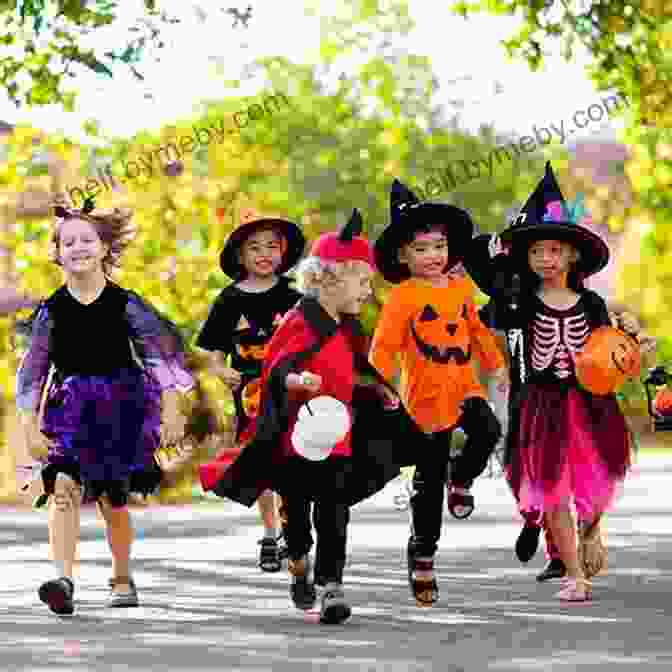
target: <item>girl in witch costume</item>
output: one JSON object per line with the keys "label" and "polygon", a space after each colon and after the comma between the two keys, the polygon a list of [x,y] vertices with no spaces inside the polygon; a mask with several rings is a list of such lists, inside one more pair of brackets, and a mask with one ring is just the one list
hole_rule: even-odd
{"label": "girl in witch costume", "polygon": [[[306,295],[285,317],[270,342],[262,373],[261,407],[251,442],[245,446],[239,458],[214,481],[206,470],[201,473],[203,488],[250,507],[265,488],[271,487],[282,495],[288,512],[286,531],[291,579],[290,594],[296,608],[310,610],[317,599],[314,584],[324,586],[320,615],[321,623],[341,623],[352,613],[342,590],[350,507],[380,490],[400,473],[400,467],[414,464],[421,435],[392,390],[367,361],[368,342],[356,317],[369,294],[374,259],[367,239],[361,236],[361,218],[356,210],[342,232],[321,235],[313,245],[309,257],[299,266],[298,279]],[[318,394],[340,401],[347,408],[351,423],[346,435],[332,447],[330,455],[322,461],[310,461],[299,454],[294,435],[303,408],[312,413],[308,402]],[[318,541],[314,571],[309,552],[313,544],[310,521],[310,503]]]}
{"label": "girl in witch costume", "polygon": [[[391,189],[391,223],[375,243],[376,263],[384,278],[396,285],[385,304],[373,338],[370,361],[387,381],[392,379],[398,367],[401,371],[401,395],[411,415],[424,432],[423,444],[427,445],[426,460],[418,462],[413,481],[415,493],[411,500],[412,532],[407,549],[409,584],[419,606],[431,606],[438,598],[438,586],[434,577],[433,560],[441,533],[444,489],[448,480],[448,509],[455,518],[465,518],[474,511],[474,498],[470,491],[473,481],[485,470],[490,456],[501,436],[501,426],[488,404],[471,362],[472,353],[478,358],[483,368],[504,384],[507,376],[504,359],[493,335],[479,318],[473,300],[474,286],[467,277],[454,277],[449,271],[461,261],[472,237],[473,225],[467,212],[446,204],[422,202],[396,179]],[[453,461],[448,475],[452,434],[459,427],[468,437],[461,455]]]}
{"label": "girl in witch costume", "polygon": [[[259,378],[268,343],[282,316],[297,303],[301,294],[290,285],[290,280],[284,274],[295,265],[302,255],[305,247],[305,238],[297,225],[279,218],[261,217],[250,209],[243,213],[241,225],[230,235],[220,257],[220,268],[235,281],[220,293],[197,340],[197,346],[212,353],[213,370],[231,388],[236,411],[235,443],[240,444],[258,408]],[[259,566],[264,571],[279,572],[284,551],[279,545],[279,513],[286,514],[282,506],[279,512],[275,494],[269,490],[258,498],[258,506],[264,527],[264,535],[260,542]],[[219,453],[216,461],[221,465],[230,464],[236,450],[225,449]],[[224,361],[231,356],[231,366]]]}
{"label": "girl in witch costume", "polygon": [[[56,221],[52,239],[55,249],[54,261],[63,268],[66,283],[39,305],[32,317],[18,328],[30,340],[17,374],[17,405],[32,457],[47,459],[41,473],[45,492],[49,497],[49,536],[57,575],[40,586],[39,597],[55,614],[73,614],[73,567],[79,534],[80,502],[95,501],[104,520],[112,558],[109,607],[137,607],[138,594],[130,570],[130,551],[133,534],[127,503],[130,492],[149,494],[159,486],[162,473],[152,456],[162,441],[166,447],[175,444],[183,433],[184,419],[178,409],[179,391],[188,391],[194,382],[184,366],[184,347],[177,329],[133,291],[124,289],[109,280],[109,273],[130,240],[130,215],[119,210],[95,213],[93,201],[87,200],[81,209],[55,208]],[[37,411],[50,373],[43,419],[40,424]]]}
{"label": "girl in witch costume", "polygon": [[[579,387],[575,373],[575,358],[594,329],[612,324],[605,303],[599,295],[583,286],[583,280],[606,266],[610,250],[599,236],[576,222],[584,214],[578,205],[567,206],[548,162],[545,175],[511,226],[499,236],[481,236],[474,239],[464,264],[484,292],[491,296],[499,324],[504,325],[511,343],[512,377],[510,430],[507,442],[506,474],[526,524],[517,544],[517,552],[536,546],[542,522],[549,530],[565,568],[564,587],[557,595],[562,601],[584,601],[591,598],[590,577],[598,572],[604,559],[599,524],[629,466],[631,451],[630,434],[614,394],[597,396]],[[571,506],[578,517],[579,545],[576,534]],[[519,285],[515,301],[511,302],[511,287]]]}

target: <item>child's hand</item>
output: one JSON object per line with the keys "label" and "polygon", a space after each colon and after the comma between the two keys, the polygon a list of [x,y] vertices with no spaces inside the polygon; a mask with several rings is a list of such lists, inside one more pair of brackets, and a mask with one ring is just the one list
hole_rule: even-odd
{"label": "child's hand", "polygon": [[630,313],[624,312],[617,312],[619,313],[612,312],[610,315],[612,326],[636,337],[642,329],[636,317]]}
{"label": "child's hand", "polygon": [[639,341],[640,339],[640,354],[643,356],[649,355],[656,352],[657,346],[657,338],[647,335],[641,335]]}
{"label": "child's hand", "polygon": [[495,386],[497,391],[502,394],[506,392],[510,386],[510,379],[508,369],[505,367],[501,367],[503,368],[498,369],[492,373],[492,380]]}
{"label": "child's hand", "polygon": [[217,368],[216,373],[225,384],[232,389],[237,389],[240,385],[242,381],[242,376],[238,371],[229,367],[221,366]]}
{"label": "child's hand", "polygon": [[497,234],[493,234],[489,242],[488,247],[489,254],[492,259],[499,254],[503,254],[508,255],[509,251],[509,247],[504,245],[501,240],[501,239]]}
{"label": "child's hand", "polygon": [[321,389],[322,379],[319,375],[306,371],[305,371],[300,374],[291,373],[287,375],[286,382],[287,389],[291,391],[298,391],[316,394]]}
{"label": "child's hand", "polygon": [[39,427],[39,422],[36,416],[33,420],[27,423],[24,428],[24,434],[29,455],[34,459],[39,460],[43,459],[47,457],[49,448],[54,447],[55,443],[42,433]]}

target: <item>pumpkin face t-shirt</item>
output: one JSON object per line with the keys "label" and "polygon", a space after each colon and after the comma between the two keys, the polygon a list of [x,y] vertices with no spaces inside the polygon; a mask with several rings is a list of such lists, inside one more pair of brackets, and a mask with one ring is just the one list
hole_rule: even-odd
{"label": "pumpkin face t-shirt", "polygon": [[437,287],[417,279],[410,279],[393,288],[384,306],[372,343],[370,361],[387,380],[391,380],[398,368],[401,373],[401,396],[408,410],[424,431],[432,432],[453,427],[461,412],[460,404],[467,397],[487,398],[471,361],[476,357],[485,371],[491,372],[504,366],[505,362],[494,335],[480,320],[473,299],[475,288],[469,277],[452,278],[445,287]]}

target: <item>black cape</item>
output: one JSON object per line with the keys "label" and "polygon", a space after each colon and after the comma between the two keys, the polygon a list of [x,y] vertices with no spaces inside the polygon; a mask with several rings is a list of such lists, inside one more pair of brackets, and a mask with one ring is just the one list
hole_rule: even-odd
{"label": "black cape", "polygon": [[[375,388],[376,382],[394,390],[367,360],[367,340],[358,321],[353,318],[346,318],[339,324],[329,316],[315,299],[303,298],[296,307],[310,327],[315,339],[304,344],[304,349],[290,353],[270,371],[262,398],[255,435],[213,488],[215,494],[251,507],[264,490],[270,489],[282,495],[292,494],[282,471],[288,459],[280,454],[280,438],[288,421],[286,378],[289,372],[298,373],[303,365],[339,328],[343,329],[354,352],[355,373],[369,378],[370,384],[356,384],[353,394],[352,407],[353,418],[351,438],[352,455],[347,468],[344,491],[347,503],[351,506],[373,495],[398,476],[402,467],[416,465],[428,443],[425,436],[401,404],[394,410],[385,410],[383,400]],[[300,484],[294,483],[291,490],[300,489]]]}

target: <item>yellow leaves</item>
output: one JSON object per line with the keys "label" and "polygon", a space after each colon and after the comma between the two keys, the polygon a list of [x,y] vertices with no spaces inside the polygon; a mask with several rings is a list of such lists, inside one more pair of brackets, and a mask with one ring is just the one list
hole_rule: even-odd
{"label": "yellow leaves", "polygon": [[628,25],[622,17],[616,16],[611,16],[607,22],[607,26],[610,32],[616,33],[620,33],[624,32],[628,29]]}

